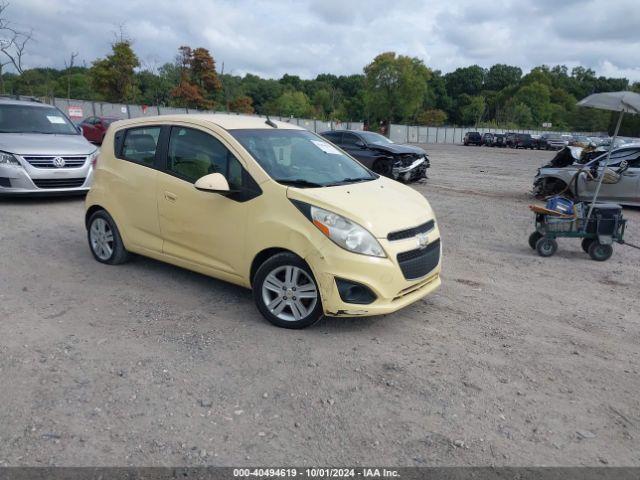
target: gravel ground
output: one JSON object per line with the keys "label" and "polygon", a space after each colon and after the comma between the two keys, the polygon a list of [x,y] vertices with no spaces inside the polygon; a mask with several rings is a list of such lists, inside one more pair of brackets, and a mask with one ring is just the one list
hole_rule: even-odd
{"label": "gravel ground", "polygon": [[[640,251],[618,245],[612,259],[604,264],[589,260],[576,241],[561,240],[558,255],[544,260],[531,251],[526,242],[532,227],[529,191],[535,169],[553,153],[437,145],[426,146],[432,158],[429,182],[415,187],[430,199],[441,224],[444,248],[443,287],[434,295],[390,316],[362,319],[325,319],[303,332],[272,328],[258,313],[247,290],[145,258],[114,268],[94,262],[86,245],[81,199],[2,200],[0,213],[0,465],[393,465],[640,465],[640,308],[638,298]],[[628,209],[628,240],[640,243],[640,209]]]}

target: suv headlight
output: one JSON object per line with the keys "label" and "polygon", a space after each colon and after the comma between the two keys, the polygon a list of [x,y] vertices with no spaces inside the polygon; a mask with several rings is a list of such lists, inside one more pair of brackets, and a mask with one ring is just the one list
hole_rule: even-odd
{"label": "suv headlight", "polygon": [[22,167],[22,166],[15,156],[9,153],[4,152],[0,152],[0,166],[10,165],[11,166],[18,167]]}
{"label": "suv headlight", "polygon": [[340,215],[321,208],[306,204],[295,200],[294,203],[321,232],[336,244],[347,251],[360,254],[378,257],[387,257],[381,245],[371,233],[361,226],[354,222]]}

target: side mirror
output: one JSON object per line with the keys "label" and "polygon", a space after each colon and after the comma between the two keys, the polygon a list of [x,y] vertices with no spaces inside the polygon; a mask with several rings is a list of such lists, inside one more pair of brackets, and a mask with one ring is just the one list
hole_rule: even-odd
{"label": "side mirror", "polygon": [[81,126],[80,125],[76,125],[76,129],[79,134],[81,135],[83,134],[83,130]]}
{"label": "side mirror", "polygon": [[197,190],[215,193],[224,194],[230,193],[229,185],[225,177],[220,173],[212,173],[204,176],[197,180],[194,185]]}
{"label": "side mirror", "polygon": [[366,146],[363,141],[358,141],[354,144],[358,147],[362,149],[366,148]]}

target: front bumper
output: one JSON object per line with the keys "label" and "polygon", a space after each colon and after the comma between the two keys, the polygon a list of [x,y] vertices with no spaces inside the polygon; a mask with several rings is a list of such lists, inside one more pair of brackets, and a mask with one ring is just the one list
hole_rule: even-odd
{"label": "front bumper", "polygon": [[426,170],[430,165],[427,157],[422,157],[415,159],[410,165],[404,165],[400,162],[396,163],[393,168],[392,173],[394,179],[406,182],[417,180],[426,177]]}
{"label": "front bumper", "polygon": [[[412,237],[404,240],[392,241],[378,239],[387,254],[386,258],[373,257],[352,253],[342,249],[327,239],[320,251],[306,258],[319,284],[325,315],[350,317],[378,315],[392,313],[417,301],[436,290],[441,284],[440,274],[442,261],[441,249],[437,266],[419,278],[407,280],[403,274],[396,257],[400,253],[416,249],[416,238]],[[365,285],[376,295],[376,300],[369,304],[354,304],[343,302],[335,281],[336,277]],[[440,240],[439,230],[436,225],[427,235],[428,245]]]}
{"label": "front bumper", "polygon": [[27,195],[60,195],[85,194],[90,188],[92,182],[93,170],[91,163],[87,160],[80,168],[61,168],[57,169],[47,168],[36,168],[21,160],[22,166],[4,165],[0,166],[0,196]]}

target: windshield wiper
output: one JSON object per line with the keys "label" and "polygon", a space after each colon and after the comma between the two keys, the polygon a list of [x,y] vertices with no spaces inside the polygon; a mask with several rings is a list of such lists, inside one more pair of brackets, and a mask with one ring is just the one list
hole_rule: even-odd
{"label": "windshield wiper", "polygon": [[368,177],[358,177],[354,178],[345,178],[339,181],[328,184],[325,186],[335,186],[347,184],[374,180],[374,178]]}
{"label": "windshield wiper", "polygon": [[302,179],[275,179],[275,181],[284,185],[298,186],[303,187],[323,187],[324,185],[312,182]]}

